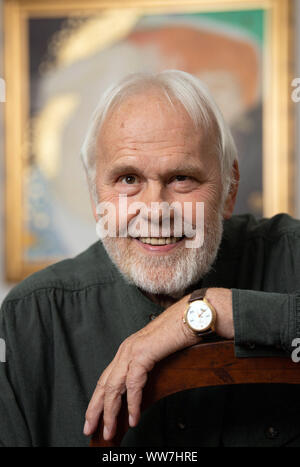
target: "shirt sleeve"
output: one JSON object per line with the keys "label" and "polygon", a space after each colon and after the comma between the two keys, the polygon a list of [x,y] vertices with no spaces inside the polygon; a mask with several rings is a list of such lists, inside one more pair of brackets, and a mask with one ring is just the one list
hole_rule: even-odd
{"label": "shirt sleeve", "polygon": [[9,334],[5,320],[5,314],[3,308],[0,311],[0,327],[1,349],[0,374],[0,447],[26,447],[32,445],[30,435],[22,409],[22,404],[17,389],[18,386],[14,372],[13,363],[13,358],[14,350],[10,343]]}
{"label": "shirt sleeve", "polygon": [[300,291],[290,294],[273,293],[249,290],[232,289],[233,314],[235,337],[235,353],[237,357],[274,356],[290,356],[294,348],[292,343],[295,338],[300,337]]}

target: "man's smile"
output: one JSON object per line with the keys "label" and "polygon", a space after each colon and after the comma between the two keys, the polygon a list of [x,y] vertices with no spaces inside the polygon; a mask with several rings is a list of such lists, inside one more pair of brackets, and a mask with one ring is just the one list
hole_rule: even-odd
{"label": "man's smile", "polygon": [[132,238],[136,243],[144,249],[151,252],[167,252],[173,249],[182,244],[182,242],[185,238],[185,236],[180,237],[142,237]]}

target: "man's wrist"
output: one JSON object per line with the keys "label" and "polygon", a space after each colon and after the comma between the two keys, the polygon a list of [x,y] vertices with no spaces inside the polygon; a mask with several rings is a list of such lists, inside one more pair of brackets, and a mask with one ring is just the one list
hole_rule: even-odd
{"label": "man's wrist", "polygon": [[215,330],[218,335],[227,339],[232,339],[234,336],[234,325],[233,321],[232,298],[232,290],[223,288],[208,288],[205,297],[208,301],[214,308],[216,312],[216,323]]}

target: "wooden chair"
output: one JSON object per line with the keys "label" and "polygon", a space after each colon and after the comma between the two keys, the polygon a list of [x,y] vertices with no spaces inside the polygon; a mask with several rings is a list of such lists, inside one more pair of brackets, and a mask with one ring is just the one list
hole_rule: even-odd
{"label": "wooden chair", "polygon": [[[143,392],[142,411],[160,399],[177,392],[189,389],[210,386],[227,385],[249,383],[277,383],[300,384],[300,367],[288,357],[276,357],[236,358],[234,354],[234,346],[233,341],[220,341],[211,343],[199,344],[176,353],[159,362],[149,374],[147,383]],[[94,435],[89,446],[96,447],[108,447],[119,446],[129,427],[127,406],[125,396],[119,415],[117,433],[113,440],[105,441],[102,436],[103,430],[103,423],[102,418],[98,430]]]}

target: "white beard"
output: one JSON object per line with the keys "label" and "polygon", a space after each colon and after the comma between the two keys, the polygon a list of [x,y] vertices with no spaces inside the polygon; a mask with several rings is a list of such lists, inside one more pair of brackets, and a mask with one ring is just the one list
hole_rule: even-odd
{"label": "white beard", "polygon": [[128,283],[136,285],[139,288],[151,294],[163,294],[175,297],[181,297],[187,288],[202,279],[209,271],[217,255],[221,241],[223,232],[223,218],[220,212],[214,214],[208,223],[205,222],[204,231],[204,241],[202,246],[198,248],[185,248],[185,239],[180,246],[176,247],[167,255],[156,255],[143,254],[142,250],[133,244],[133,240],[126,238],[116,238],[106,237],[101,240],[110,258]]}

